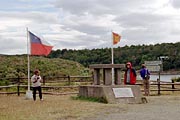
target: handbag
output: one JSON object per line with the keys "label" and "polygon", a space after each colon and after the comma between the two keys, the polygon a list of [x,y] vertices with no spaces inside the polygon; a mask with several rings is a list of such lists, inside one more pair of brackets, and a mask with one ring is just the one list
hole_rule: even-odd
{"label": "handbag", "polygon": [[146,69],[145,79],[150,79],[150,75],[148,74],[148,70]]}

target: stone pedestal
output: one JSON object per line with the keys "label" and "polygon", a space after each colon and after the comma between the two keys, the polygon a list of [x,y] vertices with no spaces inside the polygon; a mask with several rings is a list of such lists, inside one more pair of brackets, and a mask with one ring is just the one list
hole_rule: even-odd
{"label": "stone pedestal", "polygon": [[142,103],[142,95],[140,89],[140,87],[135,85],[113,85],[109,86],[101,85],[87,85],[85,86],[80,86],[79,89],[79,96],[90,97],[98,98],[102,98],[106,99],[107,102],[112,104],[123,103]]}
{"label": "stone pedestal", "polygon": [[[113,82],[114,82],[113,84],[118,85],[122,84],[121,83],[121,73],[122,69],[126,68],[125,67],[125,64],[95,64],[88,66],[95,71],[93,71],[94,75],[93,74],[94,83],[92,84],[96,85],[100,85],[100,70],[102,70],[103,76],[103,85],[112,85],[112,83]],[[112,68],[114,68],[114,75],[113,75],[115,79],[115,81],[112,81],[112,72]]]}

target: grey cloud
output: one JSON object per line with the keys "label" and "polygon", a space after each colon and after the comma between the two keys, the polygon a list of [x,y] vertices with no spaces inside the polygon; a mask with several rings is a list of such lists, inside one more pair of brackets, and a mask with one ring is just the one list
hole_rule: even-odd
{"label": "grey cloud", "polygon": [[[90,0],[55,0],[55,2],[51,2],[51,0],[44,1],[44,7],[39,9],[34,2],[29,1],[30,5],[29,7],[24,6],[21,10],[21,4],[17,4],[16,8],[20,8],[13,11],[0,11],[1,21],[3,24],[4,20],[13,20],[22,26],[19,27],[29,26],[28,27],[32,28],[32,32],[35,31],[40,34],[44,34],[50,37],[47,39],[55,40],[51,42],[56,46],[52,49],[60,49],[64,48],[73,49],[90,48],[94,48],[111,47],[111,43],[110,30],[112,29],[121,34],[122,36],[121,42],[117,45],[123,46],[124,45],[131,45],[155,43],[160,43],[172,40],[175,41],[179,40],[179,28],[178,30],[179,19],[178,15],[170,14],[171,13],[166,14],[166,10],[170,7],[169,4],[172,4],[175,8],[179,8],[180,5],[178,0],[171,0],[168,5],[164,7],[156,0]],[[0,46],[5,52],[9,48],[13,49],[18,51],[18,48],[24,50],[18,40],[17,42],[12,39],[8,39],[0,38]],[[18,31],[19,26],[14,26],[17,28],[14,28],[13,25],[1,26],[2,34],[5,29],[7,32],[12,30]],[[26,22],[24,23],[18,23],[18,19]],[[12,43],[12,45],[5,45],[6,42]],[[19,39],[16,35],[14,39]],[[162,11],[163,15],[158,11]],[[30,7],[35,6],[34,9]]]}
{"label": "grey cloud", "polygon": [[122,16],[119,17],[115,19],[115,21],[121,23],[121,26],[126,27],[142,27],[142,28],[146,27],[150,25],[157,24],[155,23],[159,24],[159,23],[167,21],[169,18],[166,16],[158,15],[150,13],[132,13]]}
{"label": "grey cloud", "polygon": [[122,32],[122,34],[124,37],[124,39],[131,40],[129,41],[134,40],[136,44],[138,40],[139,42],[138,44],[142,43],[142,39],[144,44],[145,41],[145,43],[152,42],[150,41],[158,39],[162,37],[163,37],[161,32],[156,32],[159,30],[154,30],[144,29],[140,30],[141,29],[137,30],[126,30]]}
{"label": "grey cloud", "polygon": [[104,43],[103,38],[99,36],[87,35],[80,35],[76,36],[76,37],[64,40],[57,40],[51,41],[55,44],[58,45],[58,50],[59,48],[62,49],[66,48],[71,49],[77,49],[90,48],[94,48],[94,46],[96,46],[95,49],[96,48],[103,43]]}
{"label": "grey cloud", "polygon": [[79,25],[73,26],[69,26],[69,27],[78,31],[82,31],[81,32],[93,35],[102,35],[106,33],[108,31],[104,28],[106,27],[101,27],[97,26],[93,25],[95,26],[87,24],[81,24]]}
{"label": "grey cloud", "polygon": [[127,30],[122,31],[122,35],[124,39],[125,39],[127,44],[132,45],[132,44],[135,45],[141,44],[162,43],[163,41],[166,42],[170,40],[172,40],[167,36],[170,36],[170,29],[166,29],[169,27],[165,27],[164,24],[160,24],[162,25],[157,27],[156,23],[155,25],[147,27],[146,29],[138,29],[134,30],[130,29],[125,29]]}
{"label": "grey cloud", "polygon": [[[85,15],[84,13],[88,12],[90,14],[96,19],[96,17],[103,17],[104,14],[112,14],[116,16],[117,18],[113,20],[118,24],[120,24],[119,28],[120,27],[123,27],[124,30],[133,32],[130,29],[135,28],[134,32],[138,31],[138,28],[145,29],[150,29],[155,25],[153,24],[157,25],[159,23],[164,22],[160,20],[165,19],[167,17],[155,15],[150,13],[147,12],[149,11],[142,11],[145,9],[147,10],[148,8],[150,9],[152,5],[153,5],[155,0],[151,1],[147,0],[112,0],[114,1],[106,0],[86,0],[88,1],[80,0],[72,1],[70,2],[66,0],[57,0],[56,3],[56,7],[58,7],[64,9],[64,11],[68,11],[73,14],[75,14],[73,16],[69,18],[73,21],[77,21],[75,25],[70,24],[66,23],[64,24],[64,28],[69,28],[86,33],[90,35],[98,35],[100,36],[106,34],[109,32],[106,27],[108,26],[99,27],[98,25],[94,24],[92,25],[81,22],[83,18]],[[139,12],[136,11],[139,10]]]}
{"label": "grey cloud", "polygon": [[129,13],[129,14],[122,16],[119,17],[113,20],[120,23],[120,27],[121,26],[124,28],[121,33],[123,38],[124,39],[126,40],[126,44],[131,44],[136,45],[141,44],[160,43],[166,40],[167,40],[167,35],[169,36],[171,33],[172,21],[170,20],[172,19],[167,16],[154,14],[152,13]]}
{"label": "grey cloud", "polygon": [[1,19],[11,18],[15,18],[20,19],[20,18],[34,21],[34,22],[43,23],[58,23],[59,21],[58,16],[54,14],[39,12],[0,12]]}
{"label": "grey cloud", "polygon": [[180,1],[178,0],[170,0],[170,2],[174,8],[180,8]]}
{"label": "grey cloud", "polygon": [[25,54],[26,52],[25,51],[27,50],[27,46],[25,46],[23,45],[21,40],[17,41],[19,40],[12,39],[8,39],[0,36],[0,47],[1,49],[0,54],[10,54],[8,53],[15,54]]}
{"label": "grey cloud", "polygon": [[[107,29],[106,20],[107,16],[100,16],[102,17],[91,15],[84,15],[80,16],[76,15],[71,15],[64,18],[64,19],[60,21],[60,25],[61,24],[63,25],[62,29],[68,30],[69,29],[73,29],[77,31],[79,31],[83,33],[94,35],[102,35],[107,33]],[[103,22],[103,18],[105,23],[102,24],[104,24],[106,25],[100,25],[101,23],[98,21],[102,21]]]}
{"label": "grey cloud", "polygon": [[74,42],[70,41],[52,41],[55,45],[56,43],[55,49],[81,49],[86,48],[85,42],[76,42],[76,40],[72,41]]}
{"label": "grey cloud", "polygon": [[148,7],[149,9],[149,6],[153,5],[154,1],[157,1],[155,0],[120,0],[112,0],[114,1],[108,0],[79,0],[71,1],[71,2],[67,0],[56,0],[56,2],[54,2],[55,7],[60,8],[61,8],[65,11],[68,11],[73,14],[79,14],[81,15],[86,13],[102,15],[103,14],[124,14],[124,12],[132,11],[134,8],[134,10],[141,9],[145,9],[145,7]]}
{"label": "grey cloud", "polygon": [[95,0],[76,0],[72,1],[64,0],[57,0],[54,4],[56,7],[61,8],[62,8],[66,11],[68,11],[74,14],[79,14],[77,13],[84,14],[86,12],[88,12],[92,7],[93,9],[93,4]]}
{"label": "grey cloud", "polygon": [[25,17],[29,18],[33,18],[33,20],[38,21],[40,23],[59,23],[58,16],[50,14],[44,13],[35,13],[31,12],[33,13],[29,13],[28,17],[26,14]]}

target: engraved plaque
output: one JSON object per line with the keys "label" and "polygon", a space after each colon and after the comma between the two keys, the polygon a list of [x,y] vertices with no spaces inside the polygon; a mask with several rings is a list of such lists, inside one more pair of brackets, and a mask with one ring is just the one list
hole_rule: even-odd
{"label": "engraved plaque", "polygon": [[115,96],[115,98],[128,97],[134,97],[134,96],[132,92],[131,88],[112,88],[113,90],[113,92]]}

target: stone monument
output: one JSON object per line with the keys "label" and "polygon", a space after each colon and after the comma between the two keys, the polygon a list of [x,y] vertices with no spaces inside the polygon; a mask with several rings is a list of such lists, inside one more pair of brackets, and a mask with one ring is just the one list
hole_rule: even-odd
{"label": "stone monument", "polygon": [[[87,97],[102,98],[106,100],[108,104],[109,103],[113,103],[111,104],[118,103],[141,103],[143,102],[142,99],[143,98],[140,90],[140,86],[136,85],[123,85],[121,79],[122,74],[122,70],[125,68],[125,64],[94,64],[89,66],[91,70],[92,68],[93,70],[93,81],[94,79],[93,85],[84,85],[79,87],[79,96]],[[112,83],[112,68],[114,68],[114,83]],[[103,84],[101,84],[101,74],[102,72],[102,76]]]}

